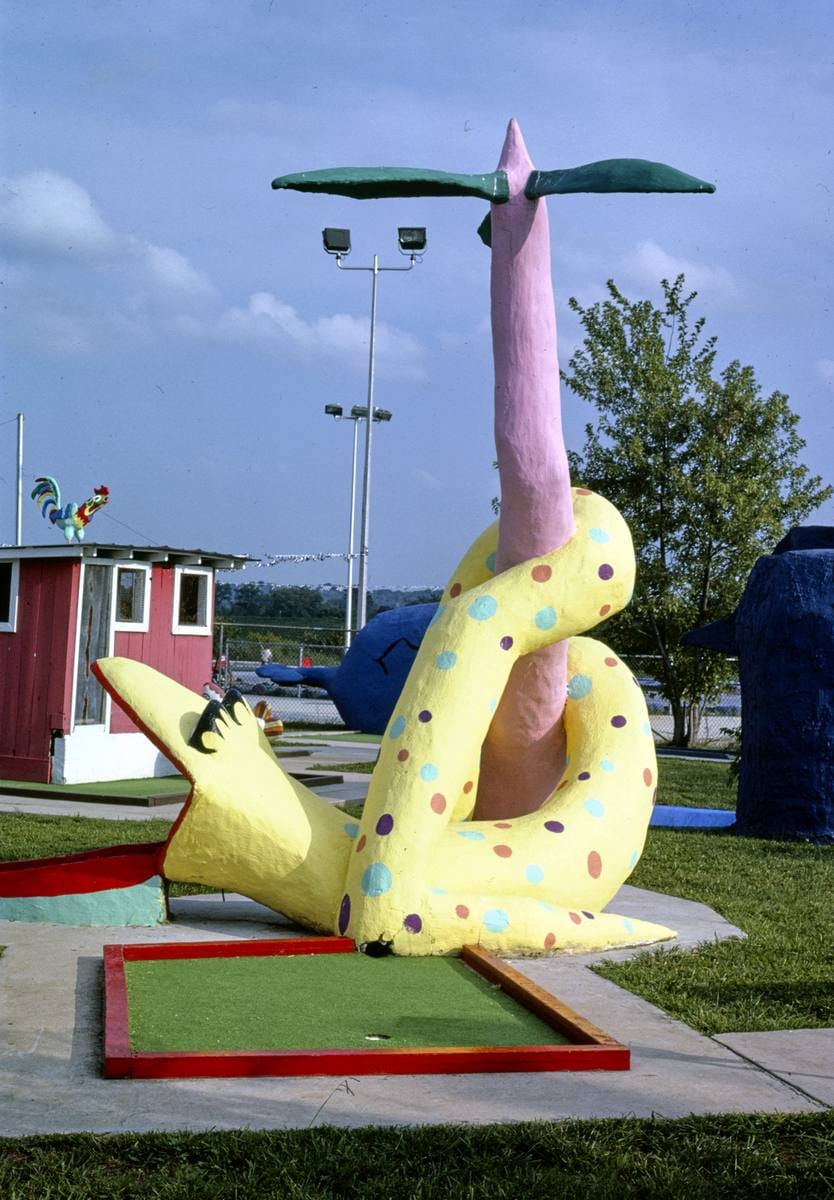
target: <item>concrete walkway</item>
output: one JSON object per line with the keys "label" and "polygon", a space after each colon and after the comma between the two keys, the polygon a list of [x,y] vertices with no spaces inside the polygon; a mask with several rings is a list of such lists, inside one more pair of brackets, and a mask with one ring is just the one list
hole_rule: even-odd
{"label": "concrete walkway", "polygon": [[[284,1129],[327,1123],[345,1126],[638,1116],[680,1117],[691,1113],[816,1111],[832,1105],[834,1087],[830,1030],[783,1034],[739,1034],[707,1038],[587,969],[602,955],[520,960],[515,965],[633,1050],[630,1072],[536,1073],[395,1077],[134,1081],[101,1078],[101,947],[108,942],[152,942],[297,936],[301,932],[277,915],[243,898],[198,896],[173,901],[175,923],[154,929],[85,929],[0,922],[0,943],[8,947],[0,963],[0,1136],[81,1131],[104,1132],[233,1128]],[[625,886],[612,904],[621,913],[665,922],[680,930],[679,946],[742,934],[705,906]],[[635,951],[617,951],[607,957],[621,960]]]}

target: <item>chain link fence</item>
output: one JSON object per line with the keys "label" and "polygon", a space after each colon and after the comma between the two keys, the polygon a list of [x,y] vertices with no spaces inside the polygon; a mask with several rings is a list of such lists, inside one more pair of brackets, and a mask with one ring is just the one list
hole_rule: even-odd
{"label": "chain link fence", "polygon": [[273,715],[286,724],[345,727],[336,708],[322,689],[299,684],[285,687],[257,675],[257,669],[268,662],[296,668],[311,667],[338,667],[344,655],[344,630],[312,626],[304,627],[271,625],[243,628],[222,623],[217,629],[215,639],[214,681],[224,688],[236,686],[252,705],[260,699],[268,699]]}
{"label": "chain link fence", "polygon": [[[702,708],[698,733],[698,745],[705,748],[718,749],[732,748],[741,729],[741,706],[740,683],[735,677],[726,684],[720,695],[707,701]],[[673,734],[673,719],[669,703],[662,695],[657,677],[659,660],[657,656],[624,654],[622,658],[628,665],[638,680],[644,693],[656,742],[663,744],[671,741]]]}
{"label": "chain link fence", "polygon": [[[268,697],[273,714],[287,724],[344,727],[336,707],[321,689],[299,684],[281,686],[256,674],[257,668],[268,661],[292,667],[319,666],[338,667],[344,655],[344,630],[323,627],[263,626],[245,628],[222,624],[218,627],[215,649],[215,681],[223,687],[236,686],[251,702]],[[741,725],[740,686],[736,678],[728,683],[720,696],[704,704],[699,729],[699,745],[711,748],[731,748]],[[673,734],[673,719],[668,701],[662,697],[657,676],[659,659],[653,656],[625,654],[623,658],[638,679],[645,695],[655,739],[660,744],[670,742]]]}

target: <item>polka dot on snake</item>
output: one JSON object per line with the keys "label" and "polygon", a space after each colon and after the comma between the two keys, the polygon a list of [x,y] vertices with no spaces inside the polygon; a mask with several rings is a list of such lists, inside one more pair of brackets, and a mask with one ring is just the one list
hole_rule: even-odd
{"label": "polka dot on snake", "polygon": [[649,768],[645,768],[643,772],[643,779],[646,786],[651,786],[653,782],[653,776],[652,772]]}
{"label": "polka dot on snake", "polygon": [[498,844],[493,847],[493,852],[499,857],[504,858],[508,858],[512,856],[513,852],[510,846],[503,844]]}
{"label": "polka dot on snake", "polygon": [[600,761],[599,766],[600,764],[601,769],[607,773],[613,772],[615,768],[615,764],[611,760],[606,758]]}
{"label": "polka dot on snake", "polygon": [[512,647],[513,643],[513,638],[508,635],[500,638],[500,647],[504,650],[508,650]]}
{"label": "polka dot on snake", "polygon": [[614,667],[618,665],[618,659],[614,657],[609,656],[604,659],[604,662],[607,667]]}
{"label": "polka dot on snake", "polygon": [[611,610],[611,604],[605,604],[600,607],[599,614],[602,617],[606,616]]}
{"label": "polka dot on snake", "polygon": [[614,569],[612,565],[607,563],[602,563],[598,569],[598,574],[599,578],[605,581],[610,580],[614,574]]}
{"label": "polka dot on snake", "polygon": [[588,532],[588,537],[593,541],[600,544],[604,544],[610,542],[610,535],[604,530],[600,528],[591,528]]}
{"label": "polka dot on snake", "polygon": [[428,710],[422,710],[418,715],[418,720],[422,723],[427,723],[432,720],[432,713]]}
{"label": "polka dot on snake", "polygon": [[551,949],[556,943],[556,938],[554,933],[550,932],[546,934],[544,941],[544,945],[546,949]]}
{"label": "polka dot on snake", "polygon": [[439,771],[436,765],[432,763],[426,763],[421,767],[419,772],[421,779],[429,783],[439,777]]}
{"label": "polka dot on snake", "polygon": [[653,736],[653,733],[651,725],[649,721],[645,720],[642,725],[642,729],[643,733],[647,736]]}
{"label": "polka dot on snake", "polygon": [[447,803],[445,796],[440,793],[437,793],[432,796],[430,803],[432,809],[437,815],[441,814],[445,811]]}
{"label": "polka dot on snake", "polygon": [[623,728],[627,723],[627,718],[623,715],[619,714],[612,717],[610,723],[615,728]]}
{"label": "polka dot on snake", "polygon": [[494,597],[490,595],[483,595],[474,600],[467,610],[469,616],[473,619],[479,621],[484,621],[493,617],[497,611],[498,605]]}
{"label": "polka dot on snake", "polygon": [[548,606],[539,610],[535,615],[534,620],[535,625],[541,630],[546,631],[550,630],[555,626],[557,619],[557,615],[554,609]]}
{"label": "polka dot on snake", "polygon": [[582,920],[581,916],[577,913],[572,911],[568,913],[568,914],[571,921],[575,924],[581,924]]}
{"label": "polka dot on snake", "polygon": [[359,839],[356,845],[356,852],[360,853],[364,850],[367,840],[366,835],[363,834]]}
{"label": "polka dot on snake", "polygon": [[639,858],[639,850],[634,850],[631,855],[629,859],[629,869],[633,869],[637,862]]}
{"label": "polka dot on snake", "polygon": [[474,786],[473,781],[469,780],[464,783],[463,790],[464,794],[469,794],[472,790]]}
{"label": "polka dot on snake", "polygon": [[577,781],[587,781],[591,778],[591,774],[587,771],[583,771],[577,775]]}
{"label": "polka dot on snake", "polygon": [[563,833],[565,827],[562,823],[556,820],[549,820],[544,823],[544,828],[550,832],[557,833]]}
{"label": "polka dot on snake", "polygon": [[504,931],[510,925],[510,920],[506,911],[501,909],[492,909],[485,913],[483,919],[483,924],[489,931],[499,933]]}
{"label": "polka dot on snake", "polygon": [[599,818],[603,816],[605,812],[605,806],[597,799],[593,798],[587,800],[584,806],[590,815],[596,818]]}
{"label": "polka dot on snake", "polygon": [[552,575],[552,568],[546,564],[540,564],[533,567],[531,571],[531,577],[535,582],[542,583],[549,581]]}
{"label": "polka dot on snake", "polygon": [[462,587],[460,583],[456,582],[451,586],[450,591],[450,597],[456,597],[462,592]]}
{"label": "polka dot on snake", "polygon": [[464,919],[468,918],[470,911],[467,906],[462,904],[458,904],[455,909],[455,913],[460,919]]}
{"label": "polka dot on snake", "polygon": [[357,837],[360,828],[359,824],[354,822],[344,823],[343,828],[344,832],[352,839]]}
{"label": "polka dot on snake", "polygon": [[360,883],[363,894],[368,897],[378,897],[388,893],[393,883],[393,877],[389,868],[382,863],[377,862],[368,867],[363,874]]}
{"label": "polka dot on snake", "polygon": [[406,749],[402,749],[398,752],[397,757],[400,762],[404,762],[408,760],[409,756],[409,751]]}
{"label": "polka dot on snake", "polygon": [[417,913],[407,914],[403,921],[403,926],[407,932],[414,934],[421,932],[423,925],[422,919]]}
{"label": "polka dot on snake", "polygon": [[342,899],[339,911],[338,920],[338,927],[340,934],[344,934],[348,927],[350,919],[351,909],[351,902],[349,894],[345,894]]}
{"label": "polka dot on snake", "polygon": [[456,830],[458,836],[467,840],[475,842],[478,842],[486,840],[486,835],[480,831],[468,830]]}
{"label": "polka dot on snake", "polygon": [[593,686],[592,680],[589,676],[582,674],[576,674],[568,681],[567,688],[567,695],[574,700],[579,700],[584,698],[591,693]]}
{"label": "polka dot on snake", "polygon": [[457,659],[457,655],[454,651],[446,650],[441,652],[436,656],[435,663],[438,669],[443,670],[447,670],[451,669],[456,665]]}
{"label": "polka dot on snake", "polygon": [[530,884],[540,884],[544,878],[544,871],[538,864],[530,864],[525,869],[525,877]]}
{"label": "polka dot on snake", "polygon": [[587,861],[587,867],[589,875],[595,879],[599,878],[602,872],[602,860],[600,854],[596,851],[591,851],[588,856]]}
{"label": "polka dot on snake", "polygon": [[400,737],[406,729],[407,721],[406,717],[402,715],[399,715],[392,724],[389,731],[389,739],[396,739]]}
{"label": "polka dot on snake", "polygon": [[623,917],[622,922],[623,926],[627,933],[632,933],[634,930],[634,925],[632,921],[628,918]]}
{"label": "polka dot on snake", "polygon": [[492,551],[485,559],[485,565],[488,571],[494,574],[496,565],[496,552]]}
{"label": "polka dot on snake", "polygon": [[376,833],[381,836],[386,836],[390,833],[394,826],[394,818],[391,814],[383,813],[379,818],[376,824],[375,829]]}

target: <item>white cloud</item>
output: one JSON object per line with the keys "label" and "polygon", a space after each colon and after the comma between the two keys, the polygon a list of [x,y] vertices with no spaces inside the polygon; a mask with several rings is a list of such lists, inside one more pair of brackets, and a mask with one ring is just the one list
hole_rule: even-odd
{"label": "white cloud", "polygon": [[422,469],[416,469],[412,472],[413,478],[429,490],[437,492],[445,490],[445,486],[443,482],[434,475],[427,471]]}
{"label": "white cloud", "polygon": [[136,243],[136,256],[144,266],[148,278],[164,292],[183,297],[206,297],[216,294],[214,286],[205,274],[196,269],[189,263],[188,259],[173,248],[157,246],[151,243]]}
{"label": "white cloud", "polygon": [[[368,370],[369,318],[338,314],[307,321],[290,305],[267,291],[252,294],[246,307],[229,307],[215,320],[207,321],[185,316],[178,319],[177,326],[182,334],[254,342],[274,351],[294,353],[304,358],[323,358],[358,371]],[[418,382],[426,379],[423,347],[412,334],[379,321],[376,327],[376,363],[379,373],[389,378]]]}
{"label": "white cloud", "polygon": [[0,181],[0,233],[11,250],[62,255],[78,255],[97,258],[111,254],[117,249],[119,240],[98,212],[88,192],[72,180],[48,170],[30,171],[13,179],[5,178]]}
{"label": "white cloud", "polygon": [[685,275],[687,285],[700,293],[717,294],[728,296],[736,292],[736,284],[732,275],[726,268],[699,263],[671,255],[653,240],[647,240],[638,244],[636,250],[622,260],[622,267],[636,281],[647,286],[655,286],[664,278],[672,282],[680,273]]}
{"label": "white cloud", "polygon": [[0,237],[8,252],[7,270],[3,274],[15,338],[53,354],[75,356],[128,344],[146,343],[160,328],[160,305],[187,309],[196,305],[202,308],[218,294],[211,281],[175,248],[154,244],[132,233],[116,231],[98,210],[89,192],[76,182],[51,170],[39,170],[0,180]]}
{"label": "white cloud", "polygon": [[824,358],[819,358],[816,363],[817,372],[824,382],[829,383],[834,383],[834,359]]}

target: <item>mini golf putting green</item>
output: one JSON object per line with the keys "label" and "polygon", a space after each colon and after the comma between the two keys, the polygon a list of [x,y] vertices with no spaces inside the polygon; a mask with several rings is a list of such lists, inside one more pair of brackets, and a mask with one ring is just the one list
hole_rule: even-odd
{"label": "mini golf putting green", "polygon": [[577,1069],[628,1069],[628,1051],[500,960],[475,947],[465,947],[461,958],[372,958],[356,952],[350,939],[321,938],[260,941],[105,947],[105,1075],[145,1077],[210,1075],[388,1073]]}

